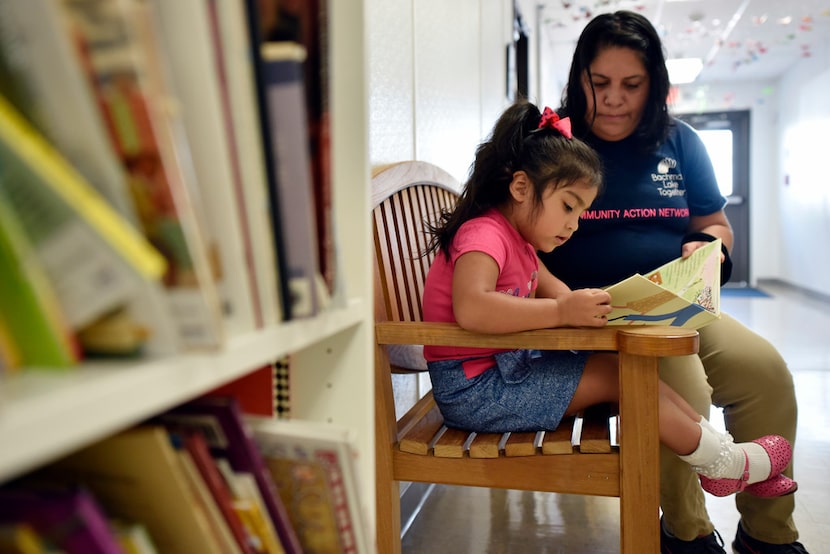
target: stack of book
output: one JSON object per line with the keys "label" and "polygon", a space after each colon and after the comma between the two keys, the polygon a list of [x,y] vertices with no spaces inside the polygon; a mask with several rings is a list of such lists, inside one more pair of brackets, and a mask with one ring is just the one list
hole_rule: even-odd
{"label": "stack of book", "polygon": [[[334,425],[272,418],[291,416],[290,385],[292,353],[315,350],[316,343],[365,319],[363,308],[328,310],[344,300],[336,262],[332,215],[328,104],[328,24],[325,1],[291,3],[268,0],[0,0],[0,378],[0,434],[13,446],[0,460],[0,552],[135,553],[353,553],[370,551],[364,508],[357,496],[354,437]],[[349,353],[331,366],[355,368]],[[295,410],[316,418],[313,409]]]}
{"label": "stack of book", "polygon": [[[205,396],[162,414],[138,426],[107,438],[0,489],[0,551],[47,552],[47,545],[70,554],[158,553],[323,554],[370,552],[364,509],[358,498],[355,465],[356,450],[350,433],[336,426],[302,421],[282,422],[262,417],[244,416],[237,402],[229,397]],[[18,549],[2,550],[4,541]]]}
{"label": "stack of book", "polygon": [[0,3],[0,202],[0,372],[28,366],[67,367],[86,357],[133,357],[220,349],[229,339],[295,319],[313,317],[326,309],[338,289],[331,218],[327,102],[327,62],[325,5],[310,1],[296,14],[275,2],[194,0],[33,0]]}

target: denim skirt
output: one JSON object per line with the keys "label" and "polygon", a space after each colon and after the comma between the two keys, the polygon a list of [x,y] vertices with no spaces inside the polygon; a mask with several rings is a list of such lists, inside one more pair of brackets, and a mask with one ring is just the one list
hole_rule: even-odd
{"label": "denim skirt", "polygon": [[556,429],[572,399],[582,375],[586,361],[591,352],[516,350],[495,355],[496,366],[468,380],[462,366],[463,360],[445,360],[428,363],[434,398],[448,426],[469,431],[486,432],[520,432]]}

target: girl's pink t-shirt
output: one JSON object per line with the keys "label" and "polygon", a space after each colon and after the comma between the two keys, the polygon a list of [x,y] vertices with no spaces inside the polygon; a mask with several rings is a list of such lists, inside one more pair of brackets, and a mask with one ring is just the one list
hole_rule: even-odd
{"label": "girl's pink t-shirt", "polygon": [[[438,252],[426,278],[423,299],[423,312],[425,321],[456,323],[452,306],[452,284],[455,262],[463,254],[474,251],[485,253],[495,260],[499,268],[496,290],[502,293],[522,297],[530,297],[537,286],[538,258],[534,249],[518,232],[499,211],[492,209],[480,216],[462,224],[453,240],[448,261],[443,251]],[[435,361],[476,357],[464,364],[465,374],[469,378],[479,374],[496,365],[492,355],[506,351],[502,349],[486,349],[462,347],[424,346],[424,355],[427,361]]]}

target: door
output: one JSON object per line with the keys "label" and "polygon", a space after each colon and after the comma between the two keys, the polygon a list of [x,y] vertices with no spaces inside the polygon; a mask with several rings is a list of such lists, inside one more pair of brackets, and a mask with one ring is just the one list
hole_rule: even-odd
{"label": "door", "polygon": [[749,175],[749,139],[750,111],[739,111],[717,112],[697,114],[677,114],[678,119],[685,121],[697,130],[703,141],[712,160],[720,189],[723,196],[727,198],[726,214],[733,228],[734,234],[734,244],[731,255],[733,262],[732,276],[727,286],[747,286],[752,283],[749,272],[750,262],[750,225],[749,214],[750,198]]}

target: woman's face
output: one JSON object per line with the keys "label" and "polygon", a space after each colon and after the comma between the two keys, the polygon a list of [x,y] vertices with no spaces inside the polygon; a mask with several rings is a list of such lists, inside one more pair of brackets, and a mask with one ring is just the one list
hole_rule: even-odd
{"label": "woman's face", "polygon": [[[631,135],[639,124],[648,98],[650,77],[638,53],[630,48],[620,47],[608,47],[599,51],[597,55],[590,65],[590,78],[587,71],[583,74],[582,85],[587,101],[586,121],[590,125],[593,120],[591,131],[601,139],[609,141],[619,141]],[[591,88],[592,83],[596,96],[596,105]]]}

